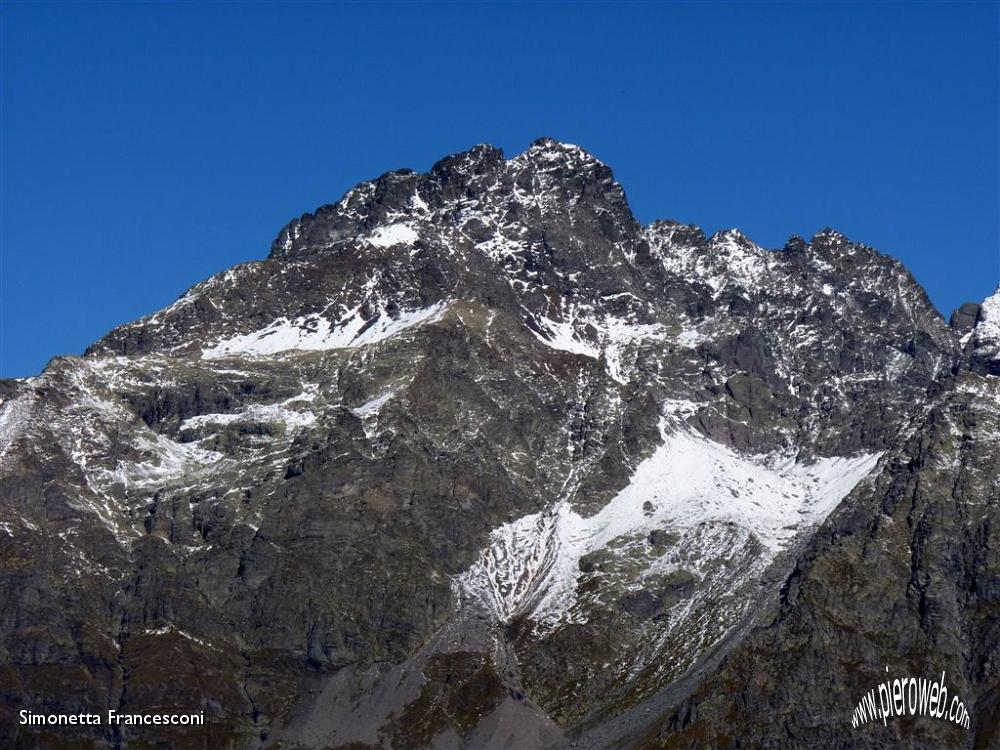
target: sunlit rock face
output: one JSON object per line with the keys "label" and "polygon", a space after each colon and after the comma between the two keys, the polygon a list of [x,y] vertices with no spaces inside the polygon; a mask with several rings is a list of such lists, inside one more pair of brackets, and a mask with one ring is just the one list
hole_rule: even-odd
{"label": "sunlit rock face", "polygon": [[66,728],[17,728],[17,712],[205,711],[204,728],[77,728],[73,747],[393,748],[884,747],[893,727],[844,734],[857,698],[894,664],[947,672],[974,716],[971,730],[918,725],[907,738],[914,748],[997,741],[988,706],[998,684],[998,372],[997,297],[957,310],[949,328],[901,264],[830,229],[767,251],[735,229],[713,234],[671,220],[639,224],[608,167],[579,147],[544,138],[510,160],[490,145],[445,158],[424,175],[402,169],[366,183],[282,228],[267,259],[245,263],[198,284],[165,309],[108,333],[81,357],[57,357],[37,378],[0,382],[0,745],[59,746]]}

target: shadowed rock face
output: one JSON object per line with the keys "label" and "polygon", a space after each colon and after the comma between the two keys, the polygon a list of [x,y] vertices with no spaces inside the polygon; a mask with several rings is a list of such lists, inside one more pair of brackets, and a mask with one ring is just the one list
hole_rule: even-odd
{"label": "shadowed rock face", "polygon": [[[0,744],[25,748],[485,748],[990,746],[997,742],[998,586],[998,297],[956,311],[949,328],[901,264],[830,229],[769,252],[733,229],[707,237],[699,228],[670,221],[638,224],[609,168],[578,147],[543,138],[511,160],[489,145],[443,159],[426,174],[391,172],[286,225],[263,261],[248,262],[200,283],[163,311],[114,330],[79,357],[56,358],[38,377],[0,384]],[[928,719],[850,729],[851,711],[888,668],[893,675],[946,675],[973,717],[969,730]],[[20,708],[43,713],[205,711],[203,728],[16,727]]]}

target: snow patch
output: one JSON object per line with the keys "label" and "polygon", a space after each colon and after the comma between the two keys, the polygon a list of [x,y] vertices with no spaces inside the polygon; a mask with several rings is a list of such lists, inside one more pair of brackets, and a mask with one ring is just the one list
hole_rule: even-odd
{"label": "snow patch", "polygon": [[360,305],[351,310],[337,322],[315,315],[290,319],[284,317],[257,331],[231,337],[202,350],[202,359],[211,359],[232,356],[268,356],[291,350],[314,351],[342,348],[356,348],[388,339],[410,328],[440,319],[447,308],[447,303],[441,302],[425,308],[401,312],[394,318],[382,308],[373,319],[366,320],[361,316]]}
{"label": "snow patch", "polygon": [[597,346],[585,340],[578,335],[574,327],[573,321],[559,322],[543,318],[540,322],[541,333],[531,330],[536,338],[550,348],[596,359],[599,357],[600,351]]}
{"label": "snow patch", "polygon": [[136,447],[149,455],[152,460],[123,465],[122,476],[127,486],[131,484],[140,487],[156,486],[184,480],[189,482],[206,470],[214,467],[225,459],[224,455],[218,452],[204,449],[192,444],[178,443],[161,434],[154,434],[151,438],[143,434],[136,442]]}
{"label": "snow patch", "polygon": [[702,342],[708,338],[696,328],[685,328],[675,338],[676,343],[680,346],[686,348],[694,349]]}
{"label": "snow patch", "polygon": [[389,391],[371,400],[360,406],[349,410],[356,415],[363,418],[369,416],[378,414],[382,406],[388,401],[395,396],[395,391]]}
{"label": "snow patch", "polygon": [[367,239],[368,242],[378,247],[384,248],[402,244],[413,244],[418,238],[418,233],[412,225],[407,223],[397,223],[378,227]]}
{"label": "snow patch", "polygon": [[248,423],[283,424],[292,429],[300,429],[311,426],[316,423],[316,415],[309,411],[298,410],[290,407],[303,402],[310,402],[314,400],[318,386],[309,386],[303,393],[276,404],[252,404],[240,411],[232,413],[218,413],[198,415],[185,419],[180,426],[181,430],[196,429],[209,425],[225,425],[237,423]]}
{"label": "snow patch", "polygon": [[628,350],[642,340],[663,340],[665,336],[663,327],[658,324],[642,324],[615,317],[579,317],[571,316],[561,322],[546,318],[536,319],[541,332],[532,329],[533,335],[547,347],[595,359],[604,356],[609,374],[619,383],[627,383],[627,376],[625,358]]}
{"label": "snow patch", "polygon": [[874,467],[882,454],[861,454],[850,457],[823,458],[808,466],[792,460],[743,455],[683,428],[667,436],[653,454],[639,465],[629,485],[596,514],[585,519],[564,499],[551,509],[507,523],[492,532],[490,545],[482,552],[478,561],[458,580],[459,591],[484,601],[502,622],[517,614],[528,613],[537,621],[548,624],[558,622],[574,604],[580,559],[620,539],[644,540],[653,529],[671,529],[683,533],[708,522],[731,523],[753,535],[761,545],[764,562],[771,560],[805,529],[822,521]]}

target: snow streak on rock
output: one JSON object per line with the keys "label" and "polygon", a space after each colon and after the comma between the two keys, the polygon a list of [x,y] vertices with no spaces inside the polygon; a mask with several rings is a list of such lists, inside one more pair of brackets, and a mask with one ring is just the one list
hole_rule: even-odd
{"label": "snow streak on rock", "polygon": [[360,347],[388,339],[410,328],[438,319],[448,306],[443,302],[425,308],[400,312],[395,318],[382,308],[375,317],[367,320],[362,317],[360,305],[335,322],[317,315],[300,317],[293,320],[282,317],[263,329],[226,339],[204,349],[201,357],[208,359],[235,356],[265,356],[293,350],[310,351]]}

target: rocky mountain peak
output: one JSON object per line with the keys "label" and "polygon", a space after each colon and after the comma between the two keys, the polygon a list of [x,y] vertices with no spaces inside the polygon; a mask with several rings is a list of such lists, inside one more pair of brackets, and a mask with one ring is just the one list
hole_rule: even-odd
{"label": "rocky mountain peak", "polygon": [[822,229],[813,236],[810,244],[816,247],[831,248],[841,247],[850,244],[850,240],[842,233],[830,227],[827,227]]}
{"label": "rocky mountain peak", "polygon": [[716,231],[709,239],[709,245],[714,248],[735,247],[747,251],[761,251],[762,249],[754,242],[750,239],[740,230],[735,228]]}
{"label": "rocky mountain peak", "polygon": [[575,144],[571,144],[546,136],[541,136],[530,144],[529,150],[533,151],[559,153],[563,154],[581,152],[591,158],[589,154]]}
{"label": "rocky mountain peak", "polygon": [[502,307],[548,341],[561,331],[579,347],[606,347],[608,325],[676,325],[680,313],[689,326],[720,307],[750,319],[777,304],[791,316],[798,305],[816,309],[819,321],[838,315],[863,315],[884,323],[903,310],[934,344],[933,350],[949,351],[956,346],[920,287],[899,264],[829,228],[817,233],[810,244],[799,241],[794,252],[765,251],[738,229],[721,230],[707,239],[701,227],[669,220],[639,225],[609,167],[579,147],[545,137],[510,160],[493,146],[480,145],[438,161],[426,174],[401,169],[357,185],[336,202],[289,222],[275,241],[267,263],[249,263],[204,282],[163,312],[116,330],[88,351],[217,350],[217,343],[268,332],[275,320],[317,321],[335,328],[356,325],[389,325],[406,311],[425,310],[459,299],[476,300],[489,307]]}
{"label": "rocky mountain peak", "polygon": [[560,141],[549,137],[541,137],[532,142],[528,149],[514,159],[515,161],[519,158],[552,164],[561,163],[573,169],[587,168],[592,169],[608,169],[607,165],[589,152],[577,145]]}
{"label": "rocky mountain peak", "polygon": [[783,251],[790,253],[803,253],[808,249],[809,245],[802,236],[796,234],[790,236],[783,246]]}
{"label": "rocky mountain peak", "polygon": [[456,171],[466,174],[473,174],[497,170],[502,167],[505,162],[504,151],[500,148],[486,143],[475,145],[466,151],[460,152],[443,157],[432,166],[430,173],[444,176]]}
{"label": "rocky mountain peak", "polygon": [[703,229],[696,225],[679,222],[671,219],[665,220],[654,220],[646,229],[647,235],[654,244],[665,247],[674,246],[689,248],[698,248],[706,246],[708,241]]}
{"label": "rocky mountain peak", "polygon": [[[0,619],[0,745],[12,745],[2,723],[24,705],[59,712],[206,706],[215,744],[254,750],[272,740],[302,748],[594,748],[670,747],[671,737],[699,720],[692,748],[728,747],[735,725],[753,747],[785,746],[739,712],[749,700],[731,685],[778,684],[790,666],[810,703],[781,720],[818,746],[843,746],[844,712],[886,667],[932,637],[947,668],[990,701],[996,566],[988,542],[996,521],[995,491],[1000,294],[979,305],[960,342],[901,264],[829,229],[785,252],[764,250],[737,229],[714,233],[670,220],[639,226],[609,168],[580,148],[544,138],[511,159],[486,144],[438,161],[428,172],[392,171],[287,224],[267,259],[243,263],[200,283],[163,310],[114,330],[79,357],[57,358],[39,377],[0,384],[0,598],[9,616]],[[99,729],[80,747],[121,748],[123,736]],[[908,631],[901,648],[885,651],[888,623]],[[858,747],[884,746],[879,735],[858,735]],[[781,691],[761,715],[789,708]],[[814,685],[818,661],[837,678]],[[951,645],[939,632],[971,634]],[[875,602],[858,615],[854,601]],[[972,657],[967,643],[988,644]]]}
{"label": "rocky mountain peak", "polygon": [[407,224],[406,236],[419,231],[418,225],[431,226],[472,222],[471,232],[482,233],[482,225],[496,230],[500,222],[514,223],[526,214],[569,210],[580,214],[610,211],[622,225],[635,225],[623,192],[607,166],[581,148],[544,137],[510,160],[506,160],[501,149],[485,144],[442,158],[425,175],[402,169],[353,187],[335,204],[326,205],[291,222],[283,228],[272,245],[270,258],[287,257],[333,250],[358,237],[395,225]]}

